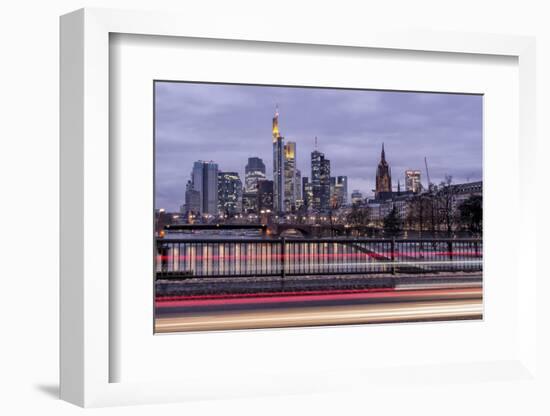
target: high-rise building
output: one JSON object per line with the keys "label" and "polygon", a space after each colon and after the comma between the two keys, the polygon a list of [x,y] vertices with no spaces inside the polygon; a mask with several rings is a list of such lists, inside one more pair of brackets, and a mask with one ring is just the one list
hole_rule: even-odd
{"label": "high-rise building", "polygon": [[274,203],[273,205],[274,197],[274,181],[265,180],[258,183],[258,192],[257,196],[258,200],[258,209],[260,213],[273,212],[274,210]]}
{"label": "high-rise building", "polygon": [[331,209],[330,200],[330,160],[324,158],[324,154],[321,160],[320,173],[320,213],[327,213]]}
{"label": "high-rise building", "polygon": [[276,108],[275,116],[273,118],[272,129],[273,151],[273,208],[276,213],[284,213],[285,208],[284,201],[284,183],[285,185],[284,176],[284,138],[280,135],[278,119],[279,119],[279,115],[278,108]]}
{"label": "high-rise building", "polygon": [[391,170],[386,160],[385,155],[384,144],[382,144],[381,159],[378,165],[376,173],[376,182],[375,197],[378,199],[384,196],[382,194],[390,194],[392,190],[391,174]]}
{"label": "high-rise building", "polygon": [[249,193],[256,193],[257,191],[258,182],[266,179],[266,170],[265,165],[262,159],[257,157],[249,157],[248,162],[245,168],[245,188],[244,192]]}
{"label": "high-rise building", "polygon": [[317,150],[314,150],[311,154],[311,166],[312,205],[313,210],[320,213],[326,213],[330,208],[330,160],[325,159],[325,155]]}
{"label": "high-rise building", "polygon": [[254,192],[244,192],[242,198],[242,212],[246,214],[253,214],[258,212],[258,194],[257,190]]}
{"label": "high-rise building", "polygon": [[406,170],[405,173],[405,183],[406,191],[411,191],[415,193],[419,193],[421,190],[421,171],[419,170]]}
{"label": "high-rise building", "polygon": [[313,193],[312,184],[307,176],[302,178],[302,193],[303,205],[307,212],[308,211],[312,209]]}
{"label": "high-rise building", "polygon": [[302,208],[304,204],[303,198],[302,187],[302,182],[301,171],[298,169],[296,169],[295,180],[295,204],[296,210],[298,210]]}
{"label": "high-rise building", "polygon": [[242,183],[237,172],[218,172],[218,209],[220,214],[232,216],[242,212]]}
{"label": "high-rise building", "polygon": [[330,195],[331,203],[332,205],[335,193],[336,181],[336,177],[332,176],[330,178]]}
{"label": "high-rise building", "polygon": [[338,208],[343,207],[346,203],[347,197],[346,192],[347,194],[347,177],[343,176],[339,176],[337,177],[331,177],[331,198],[330,203],[332,208]]}
{"label": "high-rise building", "polygon": [[201,196],[200,192],[193,189],[193,185],[191,181],[188,181],[186,186],[185,197],[185,207],[182,213],[196,214],[200,214],[200,196]]}
{"label": "high-rise building", "polygon": [[342,198],[341,202],[343,206],[348,204],[348,180],[347,176],[337,176],[336,181],[336,185],[341,187]]}
{"label": "high-rise building", "polygon": [[321,161],[324,156],[320,151],[314,150],[311,154],[311,183],[312,197],[310,201],[310,208],[315,211],[320,211],[321,201]]}
{"label": "high-rise building", "polygon": [[293,212],[296,208],[296,143],[289,141],[284,146],[284,212]]}
{"label": "high-rise building", "polygon": [[203,215],[209,215],[213,216],[217,215],[218,209],[218,193],[217,189],[218,183],[218,166],[215,162],[196,161],[193,166],[193,169],[191,175],[191,184],[190,188],[200,193],[199,213]]}
{"label": "high-rise building", "polygon": [[354,205],[360,205],[364,202],[363,195],[359,190],[353,190],[351,196],[351,203]]}

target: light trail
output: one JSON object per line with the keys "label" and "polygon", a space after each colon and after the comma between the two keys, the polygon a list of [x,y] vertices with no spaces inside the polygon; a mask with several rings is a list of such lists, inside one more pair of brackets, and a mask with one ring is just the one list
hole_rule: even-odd
{"label": "light trail", "polygon": [[432,298],[441,300],[446,299],[465,299],[469,298],[474,299],[479,299],[482,295],[481,288],[462,288],[460,289],[447,289],[443,290],[439,289],[405,290],[399,292],[394,290],[376,291],[363,290],[347,291],[311,291],[304,294],[299,292],[294,292],[290,293],[280,292],[274,294],[266,295],[257,294],[253,297],[227,297],[185,298],[164,300],[160,299],[156,301],[156,308],[192,307],[196,307],[232,305],[262,305],[280,303],[312,302],[329,301],[364,300],[373,299],[393,299],[397,301],[405,299]]}
{"label": "light trail", "polygon": [[481,299],[475,300],[448,300],[442,301],[355,305],[343,306],[300,308],[277,310],[264,310],[249,312],[240,312],[236,314],[216,314],[212,315],[157,318],[155,322],[155,332],[160,333],[194,331],[272,328],[309,326],[353,324],[403,322],[443,319],[481,319],[483,312],[483,307]]}

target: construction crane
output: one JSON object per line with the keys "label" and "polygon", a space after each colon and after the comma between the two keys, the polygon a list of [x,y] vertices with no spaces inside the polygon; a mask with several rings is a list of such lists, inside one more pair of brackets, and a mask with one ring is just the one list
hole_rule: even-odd
{"label": "construction crane", "polygon": [[426,156],[424,159],[425,163],[426,172],[428,183],[428,190],[431,190],[432,184],[430,179],[428,165]]}

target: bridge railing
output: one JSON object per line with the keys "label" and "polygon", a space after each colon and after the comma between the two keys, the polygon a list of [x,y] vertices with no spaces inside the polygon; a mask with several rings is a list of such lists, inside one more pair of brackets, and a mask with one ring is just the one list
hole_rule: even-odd
{"label": "bridge railing", "polygon": [[438,272],[482,271],[482,241],[478,239],[433,239],[429,240],[391,239],[282,239],[158,239],[155,265],[158,278],[172,278],[176,279],[216,277],[248,277],[330,275],[404,273],[415,274]]}

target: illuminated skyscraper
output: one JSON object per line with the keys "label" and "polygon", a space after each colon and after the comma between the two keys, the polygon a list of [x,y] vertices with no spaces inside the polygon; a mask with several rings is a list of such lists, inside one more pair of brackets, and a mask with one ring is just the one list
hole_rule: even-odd
{"label": "illuminated skyscraper", "polygon": [[376,176],[376,188],[375,190],[377,199],[382,198],[384,194],[388,194],[392,192],[391,171],[389,165],[386,160],[385,155],[384,144],[382,144],[381,159],[378,165]]}
{"label": "illuminated skyscraper", "polygon": [[257,157],[250,157],[245,168],[245,189],[243,195],[243,212],[248,213],[257,213],[258,209],[257,199],[258,185],[259,182],[266,179],[266,170],[265,165],[262,159]]}
{"label": "illuminated skyscraper", "polygon": [[332,208],[338,208],[342,207],[347,204],[347,176],[339,176],[337,177],[331,177],[331,199],[330,203]]}
{"label": "illuminated skyscraper", "polygon": [[296,210],[296,147],[296,143],[289,141],[284,146],[284,202],[285,212],[290,212]]}
{"label": "illuminated skyscraper", "polygon": [[285,185],[284,176],[284,139],[280,134],[278,121],[279,115],[278,108],[277,106],[273,121],[272,128],[273,150],[273,208],[276,213],[284,213],[285,208],[284,201],[284,183]]}
{"label": "illuminated skyscraper", "polygon": [[220,214],[231,216],[238,214],[242,211],[242,183],[237,172],[218,172],[218,209]]}
{"label": "illuminated skyscraper", "polygon": [[320,211],[321,202],[321,184],[320,180],[321,176],[321,161],[324,156],[320,151],[314,150],[311,154],[311,187],[312,197],[310,203],[311,209],[317,212]]}
{"label": "illuminated skyscraper", "polygon": [[200,192],[200,200],[199,202],[200,214],[213,216],[217,215],[218,209],[218,194],[217,190],[218,180],[218,166],[215,162],[196,161],[193,166],[191,183],[190,189]]}
{"label": "illuminated skyscraper", "polygon": [[[312,196],[311,207],[315,212],[322,213],[326,213],[330,207],[330,160],[325,159],[325,155],[317,150],[314,150],[311,154],[311,180]],[[317,143],[317,138],[315,138],[315,142]]]}

